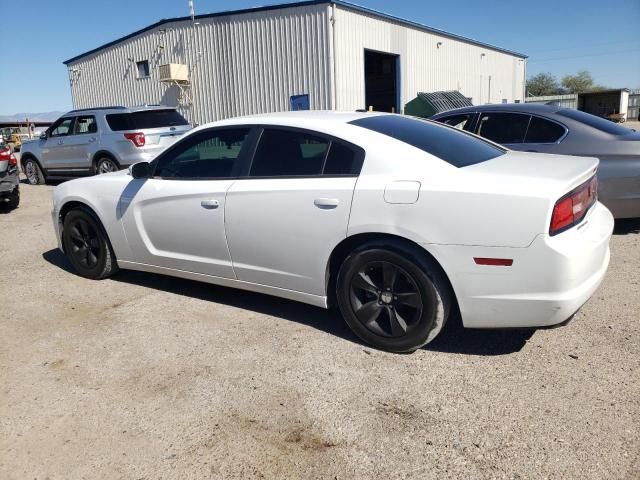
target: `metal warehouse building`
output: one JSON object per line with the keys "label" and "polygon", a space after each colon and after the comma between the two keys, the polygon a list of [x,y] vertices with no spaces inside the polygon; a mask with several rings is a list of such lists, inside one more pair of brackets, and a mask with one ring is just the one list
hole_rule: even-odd
{"label": "metal warehouse building", "polygon": [[148,27],[66,61],[74,108],[121,105],[159,104],[177,106],[193,124],[234,116],[304,108],[350,110],[370,108],[375,110],[401,112],[405,104],[421,92],[457,89],[476,104],[523,101],[527,56],[341,1],[312,0],[296,3],[162,20]]}

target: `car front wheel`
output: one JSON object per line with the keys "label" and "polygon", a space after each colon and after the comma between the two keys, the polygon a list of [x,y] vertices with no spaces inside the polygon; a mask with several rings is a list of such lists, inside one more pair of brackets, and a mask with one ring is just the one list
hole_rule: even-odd
{"label": "car front wheel", "polygon": [[64,220],[62,239],[65,252],[70,262],[79,275],[92,279],[104,279],[117,271],[117,264],[107,236],[96,217],[84,209],[78,208],[69,212]]}
{"label": "car front wheel", "polygon": [[449,314],[451,299],[448,285],[435,263],[421,253],[392,246],[378,245],[360,248],[347,257],[339,272],[337,282],[337,299],[340,310],[347,323],[359,338],[377,348],[393,352],[411,352],[432,341],[443,328]]}
{"label": "car front wheel", "polygon": [[35,160],[31,159],[26,159],[23,165],[26,177],[29,184],[34,185],[41,185],[45,183],[45,177],[39,165]]}

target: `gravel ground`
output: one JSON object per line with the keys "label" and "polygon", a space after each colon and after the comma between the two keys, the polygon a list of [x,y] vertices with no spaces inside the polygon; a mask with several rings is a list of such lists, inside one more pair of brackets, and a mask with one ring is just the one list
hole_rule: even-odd
{"label": "gravel ground", "polygon": [[433,345],[407,356],[379,352],[359,343],[335,313],[275,298],[149,274],[125,272],[98,283],[74,275],[56,246],[49,213],[52,186],[23,186],[23,205],[13,212],[0,212],[0,339],[0,479],[117,479],[289,478],[294,479],[483,478],[640,479],[640,327],[640,221],[619,222],[612,244],[612,264],[602,287],[569,325],[555,330],[496,332],[465,331],[451,323]]}

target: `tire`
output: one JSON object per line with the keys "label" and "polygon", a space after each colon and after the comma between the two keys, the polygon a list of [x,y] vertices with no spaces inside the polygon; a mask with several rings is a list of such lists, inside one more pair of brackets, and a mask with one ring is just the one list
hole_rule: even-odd
{"label": "tire", "polygon": [[19,187],[15,186],[17,187],[11,193],[8,198],[9,198],[8,204],[9,208],[13,209],[18,208],[20,201],[20,194]]}
{"label": "tire", "polygon": [[381,350],[402,353],[412,352],[428,343],[438,335],[446,323],[451,307],[451,292],[443,273],[437,264],[416,248],[393,243],[368,244],[357,249],[346,258],[338,272],[336,296],[339,308],[346,322],[357,336],[365,342]]}
{"label": "tire", "polygon": [[118,268],[114,254],[107,236],[101,224],[91,212],[82,208],[77,208],[70,211],[64,219],[62,241],[65,253],[70,262],[79,275],[88,278],[97,280],[106,278],[117,272]]}
{"label": "tire", "polygon": [[31,158],[27,158],[23,163],[23,168],[29,184],[34,185],[42,185],[46,183],[46,178],[44,174],[37,161]]}
{"label": "tire", "polygon": [[95,174],[97,175],[114,172],[119,170],[120,168],[117,162],[113,159],[109,157],[101,157],[96,161]]}

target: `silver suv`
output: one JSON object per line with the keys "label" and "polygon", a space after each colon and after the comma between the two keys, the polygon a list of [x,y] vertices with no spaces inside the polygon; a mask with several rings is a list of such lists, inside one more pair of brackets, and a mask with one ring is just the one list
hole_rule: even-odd
{"label": "silver suv", "polygon": [[61,117],[37,139],[23,143],[21,154],[21,167],[30,184],[43,184],[49,178],[64,178],[112,172],[138,162],[152,160],[156,155],[179,139],[191,127],[182,115],[173,108],[157,106],[133,107],[106,107],[71,111]]}

